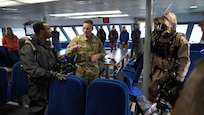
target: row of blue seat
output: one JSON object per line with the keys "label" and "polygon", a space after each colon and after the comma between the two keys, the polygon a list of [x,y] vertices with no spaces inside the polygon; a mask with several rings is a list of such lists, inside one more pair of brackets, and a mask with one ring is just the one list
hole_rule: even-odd
{"label": "row of blue seat", "polygon": [[129,100],[129,94],[127,85],[123,82],[119,80],[115,80],[99,78],[95,80],[88,85],[86,83],[84,79],[80,77],[72,75],[69,75],[67,81],[66,81],[62,83],[54,79],[52,79],[50,84],[49,101],[48,106],[47,115],[58,115],[56,114],[63,115],[130,115]]}
{"label": "row of blue seat", "polygon": [[[68,41],[61,41],[59,42],[53,42],[53,44],[56,48],[58,52],[59,51],[65,49],[66,49],[66,48],[69,43]],[[107,40],[104,44],[105,51],[106,50],[110,50],[110,42],[108,41]],[[128,41],[128,46],[130,50],[132,43],[132,41]],[[119,41],[117,47],[118,45],[118,49],[120,47],[120,43]]]}
{"label": "row of blue seat", "polygon": [[23,71],[21,69],[20,64],[21,66],[20,62],[18,62],[14,64],[12,68],[11,77],[11,82],[8,81],[8,73],[6,69],[4,68],[0,68],[0,80],[1,78],[0,83],[0,106],[2,106],[6,104],[6,102],[11,101],[17,99],[21,96],[25,94],[27,94],[28,88],[28,83],[26,77],[26,73]]}

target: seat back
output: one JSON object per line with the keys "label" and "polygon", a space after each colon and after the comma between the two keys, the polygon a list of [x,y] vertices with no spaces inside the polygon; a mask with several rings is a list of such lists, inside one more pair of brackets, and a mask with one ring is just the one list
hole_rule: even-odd
{"label": "seat back", "polygon": [[185,80],[188,78],[191,72],[195,66],[196,61],[197,61],[202,58],[204,57],[204,52],[197,51],[191,50],[190,53],[190,58],[191,62],[189,68],[189,69],[185,78]]}
{"label": "seat back", "polygon": [[47,115],[84,115],[85,107],[85,103],[86,89],[87,85],[84,79],[80,77],[72,75],[68,75],[67,80],[62,83],[55,79],[52,79],[50,83],[49,98],[48,106]]}
{"label": "seat back", "polygon": [[130,60],[124,68],[123,70],[123,74],[124,78],[128,78],[127,79],[129,78],[133,80],[135,84],[136,83],[137,83],[140,77],[143,67],[143,53],[137,57],[136,61],[134,60]]}
{"label": "seat back", "polygon": [[11,58],[10,58],[6,49],[4,46],[0,46],[0,57],[1,61],[0,59],[1,65],[0,66],[11,67],[12,67],[13,64]]}
{"label": "seat back", "polygon": [[16,62],[13,66],[12,68],[12,72],[11,74],[12,80],[8,87],[8,99],[11,100],[16,99],[21,96],[25,94],[27,94],[28,90],[28,82],[26,77],[27,77],[26,73],[22,70],[21,65],[21,63],[20,62]]}
{"label": "seat back", "polygon": [[90,83],[87,89],[86,104],[86,106],[85,115],[128,115],[130,114],[129,101],[129,96],[128,89],[127,85],[123,82],[118,80],[114,80],[108,79],[99,78]]}
{"label": "seat back", "polygon": [[0,106],[5,105],[7,101],[7,94],[8,80],[8,74],[6,70],[7,69],[1,68],[0,69]]}
{"label": "seat back", "polygon": [[202,51],[200,50],[204,49],[204,44],[200,43],[196,43],[194,44],[190,44],[190,50],[193,51],[191,50]]}

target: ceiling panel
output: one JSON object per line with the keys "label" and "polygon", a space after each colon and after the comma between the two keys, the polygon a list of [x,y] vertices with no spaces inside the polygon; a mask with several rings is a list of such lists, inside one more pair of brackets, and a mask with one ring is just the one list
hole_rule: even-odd
{"label": "ceiling panel", "polygon": [[[20,5],[18,6],[6,7],[7,8],[11,8],[16,9],[18,10],[7,11],[3,10],[4,7],[0,7],[0,21],[5,20],[17,20],[26,21],[32,19],[40,19],[45,16],[48,20],[64,19],[67,17],[60,17],[56,18],[52,17],[49,17],[49,14],[58,13],[67,13],[82,12],[99,11],[116,10],[120,10],[124,13],[128,13],[130,17],[139,18],[145,18],[146,12],[146,0],[89,0],[90,4],[76,4],[74,0],[60,0],[58,1],[45,3],[33,4]],[[195,16],[202,16],[201,13],[204,9],[204,0],[154,0],[153,5],[154,13],[154,17],[160,16],[166,12],[171,11],[175,13],[177,15],[188,15],[188,17]],[[190,9],[188,8],[192,5],[196,5],[199,7],[196,9]]]}

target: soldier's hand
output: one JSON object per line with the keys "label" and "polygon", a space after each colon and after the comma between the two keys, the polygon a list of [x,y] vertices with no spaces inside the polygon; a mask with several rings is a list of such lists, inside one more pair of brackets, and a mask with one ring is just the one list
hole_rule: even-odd
{"label": "soldier's hand", "polygon": [[60,81],[64,81],[67,80],[67,75],[56,72],[52,71],[50,71],[50,74],[55,78]]}
{"label": "soldier's hand", "polygon": [[91,61],[95,62],[96,61],[100,58],[99,57],[97,54],[91,56]]}
{"label": "soldier's hand", "polygon": [[82,46],[78,44],[74,46],[73,49],[74,50],[76,50],[82,47]]}

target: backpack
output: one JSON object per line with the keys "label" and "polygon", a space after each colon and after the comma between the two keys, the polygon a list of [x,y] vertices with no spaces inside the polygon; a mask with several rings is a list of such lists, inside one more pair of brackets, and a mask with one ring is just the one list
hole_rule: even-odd
{"label": "backpack", "polygon": [[31,46],[35,56],[35,60],[37,60],[37,51],[36,47],[32,44],[32,42],[31,38],[25,37],[21,37],[18,41],[18,50],[20,51],[22,47],[26,44],[30,44],[30,46]]}
{"label": "backpack", "polygon": [[[68,74],[66,73],[74,74],[76,70],[75,64],[74,66],[71,62],[70,64],[66,59],[58,59],[58,57],[59,56],[55,55],[56,61],[57,59],[57,64],[55,66],[53,70],[59,73]],[[32,38],[24,37],[23,37],[19,39],[18,42],[19,51],[20,51],[22,47],[26,44],[30,44],[30,45],[32,48],[33,52],[35,56],[35,60],[37,60],[37,49],[33,43],[32,42]],[[56,52],[53,45],[50,47],[53,47],[52,50],[53,54],[56,54]]]}

